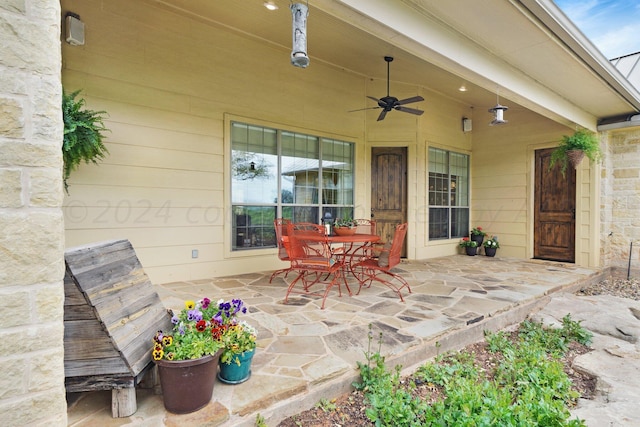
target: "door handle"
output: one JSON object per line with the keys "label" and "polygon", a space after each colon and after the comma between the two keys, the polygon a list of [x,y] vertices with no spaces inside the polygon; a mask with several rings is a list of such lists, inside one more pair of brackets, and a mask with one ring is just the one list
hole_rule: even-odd
{"label": "door handle", "polygon": [[572,219],[575,220],[576,218],[576,211],[574,207],[572,210],[571,208]]}

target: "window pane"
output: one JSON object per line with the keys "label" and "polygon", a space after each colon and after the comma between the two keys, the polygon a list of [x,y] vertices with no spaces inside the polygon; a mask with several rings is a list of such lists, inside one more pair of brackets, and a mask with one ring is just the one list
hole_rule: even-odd
{"label": "window pane", "polygon": [[351,143],[292,132],[233,122],[231,128],[232,209],[233,213],[233,250],[275,246],[273,220],[278,216],[297,222],[319,223],[321,212],[329,210],[334,218],[353,216],[354,149]]}
{"label": "window pane", "polygon": [[430,240],[441,239],[448,239],[449,237],[448,231],[449,227],[448,214],[448,209],[444,208],[429,208],[429,236]]}
{"label": "window pane", "polygon": [[299,134],[283,132],[282,137],[282,141],[283,147],[281,161],[281,185],[283,196],[287,195],[291,202],[297,204],[314,204],[318,203],[319,154],[317,138]]}
{"label": "window pane", "polygon": [[459,238],[464,237],[469,235],[469,209],[465,208],[452,208],[452,220],[451,218],[452,225],[451,234],[451,238]]}
{"label": "window pane", "polygon": [[261,247],[274,247],[276,243],[273,223],[276,216],[276,207],[252,206],[233,206],[233,223],[232,230],[233,236],[232,247],[234,250],[243,249],[253,249]]}
{"label": "window pane", "polygon": [[451,152],[434,148],[429,148],[429,204],[430,208],[429,229],[429,240],[462,237],[468,235],[469,213],[469,155]]}
{"label": "window pane", "polygon": [[334,140],[322,139],[322,155],[323,179],[322,183],[323,199],[322,204],[353,204],[353,183],[354,179],[353,168],[353,144]]}
{"label": "window pane", "polygon": [[231,162],[232,184],[232,203],[276,203],[277,195],[277,149],[276,130],[232,123],[232,145]]}

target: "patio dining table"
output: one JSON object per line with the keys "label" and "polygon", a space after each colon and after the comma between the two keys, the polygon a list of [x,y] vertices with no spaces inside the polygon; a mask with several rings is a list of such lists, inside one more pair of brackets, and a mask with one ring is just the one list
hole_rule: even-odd
{"label": "patio dining table", "polygon": [[350,235],[328,235],[314,234],[306,236],[306,239],[320,242],[325,240],[329,245],[342,244],[341,250],[333,250],[333,255],[343,259],[343,273],[351,272],[354,277],[358,278],[351,269],[352,265],[352,260],[360,252],[364,253],[363,248],[381,240],[380,236],[373,234],[361,234],[357,233]]}

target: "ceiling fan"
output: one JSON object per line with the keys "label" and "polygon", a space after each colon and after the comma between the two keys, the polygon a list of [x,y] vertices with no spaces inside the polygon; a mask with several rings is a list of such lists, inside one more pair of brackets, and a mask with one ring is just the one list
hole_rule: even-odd
{"label": "ceiling fan", "polygon": [[395,110],[416,115],[423,115],[424,111],[403,106],[403,105],[416,102],[422,101],[425,99],[421,96],[416,96],[400,100],[395,97],[389,95],[389,76],[390,62],[392,62],[394,58],[390,56],[385,56],[384,59],[387,63],[387,95],[379,99],[369,96],[366,97],[377,102],[378,106],[376,107],[372,107],[356,110],[352,110],[349,112],[381,108],[382,110],[376,121],[382,121],[390,110]]}

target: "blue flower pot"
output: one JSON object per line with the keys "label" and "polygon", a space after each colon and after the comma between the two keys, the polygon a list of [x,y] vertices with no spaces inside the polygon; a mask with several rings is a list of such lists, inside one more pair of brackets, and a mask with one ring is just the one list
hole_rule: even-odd
{"label": "blue flower pot", "polygon": [[[229,364],[219,361],[219,370],[217,378],[223,383],[232,384],[238,384],[247,381],[251,374],[251,365],[252,359],[255,353],[255,348],[253,350],[238,354],[234,356]],[[235,358],[237,357],[241,363],[237,365]]]}

